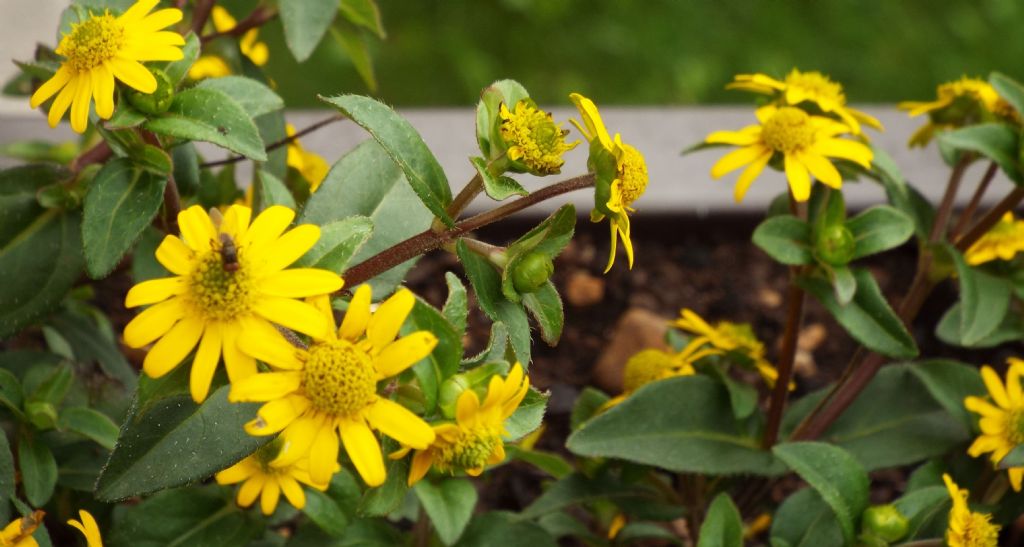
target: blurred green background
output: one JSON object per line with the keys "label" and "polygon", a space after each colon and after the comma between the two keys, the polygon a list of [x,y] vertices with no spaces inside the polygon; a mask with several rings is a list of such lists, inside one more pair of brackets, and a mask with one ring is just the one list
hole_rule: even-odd
{"label": "blurred green background", "polygon": [[[850,102],[891,102],[932,97],[936,83],[968,75],[984,76],[996,69],[1018,78],[1024,77],[1024,3],[1020,0],[728,0],[379,0],[388,39],[370,41],[379,85],[376,96],[398,106],[466,106],[474,103],[482,87],[499,78],[515,78],[525,85],[539,103],[562,104],[570,91],[580,91],[606,104],[704,104],[748,101],[747,94],[722,89],[735,73],[758,71],[780,76],[793,67],[823,71],[844,84]],[[316,93],[369,92],[339,45],[328,36],[309,61],[298,65],[285,49],[280,23],[275,21],[260,33],[273,52],[267,68],[290,105],[317,106]]]}

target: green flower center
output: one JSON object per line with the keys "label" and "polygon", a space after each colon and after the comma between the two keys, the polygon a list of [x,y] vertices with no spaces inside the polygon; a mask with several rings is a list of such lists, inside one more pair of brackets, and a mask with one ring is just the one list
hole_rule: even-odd
{"label": "green flower center", "polygon": [[460,429],[460,435],[455,442],[440,449],[437,455],[436,465],[440,470],[450,472],[456,470],[474,469],[483,467],[502,441],[499,437],[486,428],[479,427],[471,430]]}
{"label": "green flower center", "polygon": [[1024,443],[1024,408],[1019,408],[1009,411],[1007,418],[1007,438],[1011,443],[1018,444]]}
{"label": "green flower center", "polygon": [[115,17],[109,14],[99,16],[95,15],[83,22],[73,25],[71,34],[65,37],[56,52],[66,57],[69,65],[78,72],[88,71],[115,57],[125,44],[125,30]]}
{"label": "green flower center", "polygon": [[315,343],[310,347],[303,372],[302,386],[314,408],[324,413],[336,416],[346,416],[354,414],[372,403],[376,397],[376,373],[369,355],[344,339]]}
{"label": "green flower center", "polygon": [[215,242],[212,249],[200,258],[199,262],[188,277],[190,301],[198,308],[207,319],[218,320],[231,320],[248,313],[254,304],[256,289],[251,273],[251,267],[246,260],[244,249],[236,249],[233,256],[230,249],[225,250],[220,242]]}
{"label": "green flower center", "polygon": [[559,128],[550,114],[542,111],[525,101],[519,101],[512,110],[502,109],[500,131],[502,136],[509,148],[508,153],[510,160],[523,162],[530,172],[539,175],[557,174],[564,163],[563,154],[574,147],[575,143],[566,145],[565,136],[568,132]]}
{"label": "green flower center", "polygon": [[625,392],[632,392],[647,384],[661,379],[664,373],[676,366],[671,355],[661,350],[653,349],[646,349],[635,354],[627,361],[623,377],[623,387]]}
{"label": "green flower center", "polygon": [[621,169],[618,175],[621,186],[622,204],[627,207],[644,194],[649,180],[647,168],[643,155],[631,145],[623,143],[622,148],[624,155]]}
{"label": "green flower center", "polygon": [[766,145],[776,151],[788,154],[802,150],[813,144],[815,140],[815,131],[810,118],[803,110],[791,107],[783,107],[778,109],[774,115],[763,124],[762,137]]}

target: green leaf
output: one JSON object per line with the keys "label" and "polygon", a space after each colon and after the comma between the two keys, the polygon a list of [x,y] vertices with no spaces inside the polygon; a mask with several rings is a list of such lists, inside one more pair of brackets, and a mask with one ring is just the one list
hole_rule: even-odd
{"label": "green leaf", "polygon": [[94,441],[108,450],[113,450],[117,440],[119,431],[118,425],[105,415],[87,407],[71,407],[61,411],[58,423],[58,428],[71,431],[82,435]]}
{"label": "green leaf", "polygon": [[201,406],[193,403],[190,396],[176,389],[167,396],[145,396],[142,385],[129,417],[122,426],[119,439],[96,485],[96,498],[107,501],[114,501],[199,481],[237,462],[268,441],[270,437],[253,437],[244,432],[243,425],[253,418],[259,405],[254,403],[228,403],[227,396],[229,385],[218,388]]}
{"label": "green leaf", "polygon": [[57,465],[50,448],[45,444],[34,434],[24,434],[19,437],[18,448],[18,459],[25,496],[30,504],[34,507],[41,507],[46,504],[52,495],[57,481]]}
{"label": "green leaf", "polygon": [[846,306],[851,302],[856,293],[857,281],[851,269],[847,266],[828,266],[822,265],[821,267],[827,270],[836,300],[840,306]]}
{"label": "green leaf", "polygon": [[362,79],[371,91],[376,91],[378,86],[370,50],[370,45],[367,36],[353,25],[342,19],[336,19],[334,24],[330,29],[333,38],[343,48]]}
{"label": "green leaf", "polygon": [[500,111],[500,104],[513,105],[524,99],[529,98],[529,94],[523,86],[514,80],[506,79],[496,81],[482,91],[476,110],[476,134],[479,147],[485,157],[492,160],[497,158],[505,152],[500,135],[499,115]]}
{"label": "green leaf", "polygon": [[722,492],[714,499],[709,508],[700,529],[699,539],[697,547],[743,547],[743,524],[738,510],[727,493]]}
{"label": "green leaf", "polygon": [[857,289],[853,300],[844,307],[836,300],[830,284],[821,278],[805,276],[797,279],[797,283],[815,297],[835,318],[851,336],[870,350],[895,358],[913,358],[919,353],[913,338],[890,307],[869,271],[856,268],[853,272],[857,282]]}
{"label": "green leaf", "polygon": [[691,376],[667,379],[646,385],[620,404],[582,424],[568,439],[567,446],[576,455],[595,457],[613,457],[664,468],[672,471],[714,474],[732,474],[775,475],[782,471],[781,465],[768,453],[760,449],[759,439],[752,435],[745,425],[734,420],[728,392],[722,385],[707,377]]}
{"label": "green leaf", "polygon": [[143,114],[133,108],[125,101],[117,105],[118,106],[110,119],[103,122],[101,126],[103,129],[112,130],[127,129],[136,127],[147,121],[147,117]]}
{"label": "green leaf", "polygon": [[856,245],[853,260],[897,247],[909,239],[914,233],[914,223],[912,219],[895,208],[887,206],[875,206],[855,216],[847,221],[846,226],[854,237]]}
{"label": "green leaf", "polygon": [[295,263],[296,267],[314,267],[324,269],[341,274],[354,256],[372,235],[374,229],[372,221],[365,216],[354,215],[343,219],[327,223],[321,227],[321,236],[311,249]]}
{"label": "green leaf", "polygon": [[855,525],[869,501],[868,491],[869,481],[866,472],[852,455],[840,448],[822,442],[796,442],[776,445],[772,450],[775,455],[813,487],[832,510],[837,518],[847,544],[852,544],[856,531]]}
{"label": "green leaf", "polygon": [[793,265],[813,264],[814,260],[811,250],[810,236],[811,232],[810,227],[807,223],[791,215],[779,215],[765,219],[755,230],[752,237],[752,242],[774,259],[784,264]]}
{"label": "green leaf", "polygon": [[442,542],[446,545],[453,545],[459,538],[470,520],[478,498],[476,490],[471,482],[465,479],[445,478],[436,484],[426,480],[422,480],[415,485],[414,491],[427,514],[430,518],[435,530]]}
{"label": "green leaf", "polygon": [[512,347],[518,361],[527,369],[530,362],[531,338],[526,312],[523,307],[506,299],[501,290],[501,278],[493,265],[484,258],[469,250],[463,241],[459,240],[456,246],[458,256],[476,294],[479,306],[492,321],[501,322],[507,326]]}
{"label": "green leaf", "polygon": [[462,359],[462,367],[466,369],[473,368],[492,361],[505,361],[507,350],[509,335],[508,329],[501,321],[493,322],[491,327],[487,345],[479,354]]}
{"label": "green leaf", "polygon": [[753,386],[733,379],[724,368],[716,366],[710,366],[708,371],[722,383],[726,388],[729,394],[731,408],[734,416],[738,419],[743,419],[749,417],[757,407],[758,397],[758,392]]}
{"label": "green leaf", "polygon": [[516,445],[506,445],[505,449],[509,459],[516,459],[530,464],[557,479],[564,478],[574,470],[574,467],[561,456],[557,454],[548,452],[533,450],[526,450]]}
{"label": "green leaf", "polygon": [[519,303],[523,296],[515,288],[512,272],[519,268],[521,262],[528,256],[535,253],[541,253],[553,261],[561,252],[572,238],[574,232],[576,219],[575,208],[572,204],[565,204],[542,222],[507,247],[506,252],[508,259],[501,276],[501,290],[507,300]]}
{"label": "green leaf", "polygon": [[896,507],[909,521],[908,532],[904,540],[935,538],[942,537],[945,532],[947,518],[951,504],[948,491],[944,486],[931,486],[909,492],[893,503]]}
{"label": "green leaf", "polygon": [[999,463],[998,467],[1001,469],[1007,469],[1015,467],[1024,467],[1024,443],[1016,447],[1007,454]]}
{"label": "green leaf", "polygon": [[375,34],[378,38],[384,39],[386,35],[381,19],[380,12],[374,0],[341,0],[340,5],[340,13],[350,22],[356,25],[364,28]]}
{"label": "green leaf", "polygon": [[950,245],[946,244],[944,249],[955,265],[960,288],[960,312],[959,339],[966,345],[971,345],[984,339],[999,327],[1009,308],[1011,287],[1007,281],[966,264],[962,254]]}
{"label": "green leaf", "polygon": [[59,183],[68,178],[70,174],[62,168],[50,164],[21,165],[10,169],[0,170],[0,211],[4,211],[0,218],[0,245],[6,245],[31,223],[37,217],[46,211],[38,205],[36,194],[42,188]]}
{"label": "green leaf", "polygon": [[5,369],[0,369],[0,403],[9,410],[20,420],[24,421],[27,419],[22,411],[22,405],[24,401],[24,393],[20,382],[16,376],[11,372]]}
{"label": "green leaf", "polygon": [[349,515],[354,509],[361,495],[356,479],[345,469],[334,475],[326,492],[322,492],[316,489],[306,489],[307,502],[302,510],[317,526],[331,537],[340,538],[344,536],[349,528]]}
{"label": "green leaf", "polygon": [[437,402],[438,388],[443,381],[457,373],[462,355],[462,337],[439,311],[417,296],[414,306],[407,319],[403,330],[406,334],[421,330],[433,333],[438,339],[437,345],[431,353],[413,366],[413,371],[419,380],[426,400],[426,410],[431,413]]}
{"label": "green leaf", "polygon": [[834,514],[816,491],[811,488],[805,488],[786,498],[773,517],[770,535],[772,547],[807,547],[843,545],[843,532]]}
{"label": "green leaf", "polygon": [[536,524],[519,520],[515,514],[499,512],[490,512],[476,516],[464,532],[462,537],[458,544],[459,547],[556,547],[558,543],[542,528]]}
{"label": "green leaf", "polygon": [[369,132],[401,169],[409,183],[428,209],[449,226],[453,226],[454,222],[444,209],[452,200],[449,184],[442,168],[411,124],[387,106],[371,98],[357,95],[341,95],[333,97],[319,97],[325,102],[331,105]]}
{"label": "green leaf", "polygon": [[877,179],[884,187],[889,200],[892,205],[912,219],[915,234],[920,240],[928,239],[935,213],[934,206],[914,188],[907,183],[891,156],[881,148],[871,146],[873,152],[872,169],[868,174]]}
{"label": "green leaf", "polygon": [[448,288],[448,297],[442,310],[442,313],[458,334],[462,335],[466,330],[467,326],[468,308],[467,291],[458,276],[451,272],[446,272],[445,277]]}
{"label": "green leaf", "polygon": [[6,435],[0,435],[0,520],[6,522],[10,521],[10,505],[8,500],[15,495],[16,479],[14,461],[13,455]]}
{"label": "green leaf", "polygon": [[541,338],[552,347],[556,345],[562,333],[564,322],[563,304],[559,294],[553,283],[549,281],[535,292],[522,295],[522,302],[541,328]]}
{"label": "green leaf", "polygon": [[541,496],[536,499],[517,516],[521,519],[528,520],[554,513],[570,506],[601,501],[618,502],[625,499],[641,499],[650,500],[655,498],[653,491],[634,485],[623,484],[619,479],[604,474],[591,478],[579,473],[573,473],[549,486]]}
{"label": "green leaf", "polygon": [[938,135],[938,142],[942,145],[947,146],[957,150],[975,152],[996,162],[1008,177],[1019,185],[1023,181],[1019,163],[1017,161],[1019,145],[1017,132],[1007,124],[997,123],[986,123],[943,132]]}
{"label": "green leaf", "polygon": [[511,441],[516,441],[536,430],[541,425],[550,395],[541,393],[531,386],[523,400],[515,411],[505,422],[504,426],[507,433],[506,438]]}
{"label": "green leaf", "polygon": [[952,416],[959,419],[964,428],[972,428],[975,417],[965,409],[963,403],[964,399],[969,396],[983,396],[987,393],[977,367],[953,361],[943,360],[928,360],[918,362],[909,366],[909,370],[925,387],[934,399]]}
{"label": "green leaf", "polygon": [[470,161],[483,181],[485,193],[491,198],[497,201],[501,201],[513,195],[527,196],[530,193],[515,180],[506,176],[496,176],[492,174],[488,168],[487,162],[484,158],[478,157],[471,157]]}
{"label": "green leaf", "polygon": [[338,10],[338,0],[289,0],[280,4],[280,16],[282,21],[286,43],[297,61],[302,62],[307,60],[321,40],[333,21]]}
{"label": "green leaf", "polygon": [[145,128],[156,133],[190,140],[207,141],[257,161],[267,161],[267,156],[259,132],[246,110],[230,96],[221,91],[207,88],[192,88],[177,94],[169,110],[165,113],[151,119],[145,124]]}
{"label": "green leaf", "polygon": [[935,335],[944,343],[957,346],[973,348],[989,348],[1013,341],[1024,340],[1024,318],[1012,313],[1007,313],[998,327],[986,336],[969,344],[964,342],[960,329],[963,323],[962,316],[962,304],[957,302],[947,310],[936,327]]}
{"label": "green leaf", "polygon": [[988,80],[1000,97],[1007,101],[1020,114],[1024,115],[1024,86],[1012,78],[999,72],[992,72],[989,76]]}
{"label": "green leaf", "polygon": [[[282,109],[285,105],[283,99],[266,85],[254,79],[241,76],[227,76],[216,78],[207,78],[196,84],[195,88],[217,90],[229,96],[252,118]],[[293,5],[300,2],[287,2],[286,5]]]}
{"label": "green leaf", "polygon": [[297,209],[294,197],[286,186],[285,183],[267,171],[258,170],[254,182],[257,186],[254,190],[255,199],[254,208],[254,215],[274,205],[281,205],[293,210]]}
{"label": "green leaf", "polygon": [[183,195],[194,195],[198,190],[200,183],[200,177],[199,158],[194,143],[188,142],[174,147],[171,151],[173,166],[173,173],[174,179],[179,191]]}
{"label": "green leaf", "polygon": [[169,154],[159,147],[147,144],[143,144],[129,151],[129,156],[137,167],[155,175],[165,177],[172,172],[173,167],[172,160]]}
{"label": "green leaf", "polygon": [[119,381],[128,392],[134,391],[137,384],[137,374],[124,356],[116,342],[111,331],[105,330],[92,319],[82,314],[65,311],[52,317],[48,322],[61,333],[75,349],[76,360],[85,363],[95,362],[101,367],[105,374]]}
{"label": "green leaf", "polygon": [[[367,489],[359,503],[357,509],[358,515],[366,517],[378,517],[387,515],[398,509],[405,499],[409,489],[407,482],[409,468],[408,463],[409,458],[386,461],[386,479],[384,484],[378,487]],[[398,447],[394,443],[390,443],[391,450],[386,443],[384,447],[384,454],[392,452]]]}
{"label": "green leaf", "polygon": [[127,159],[120,158],[108,162],[95,177],[85,198],[82,231],[87,271],[91,277],[98,279],[104,277],[116,266],[150,223],[162,205],[167,178],[144,171],[136,167]]}
{"label": "green leaf", "polygon": [[[300,222],[309,222],[322,226],[355,215],[368,216],[373,224],[373,235],[351,260],[357,264],[363,260],[428,228],[433,216],[421,203],[406,181],[401,171],[379,144],[371,140],[361,144],[338,161],[332,168],[319,188],[307,202]],[[394,286],[401,282],[415,260],[410,260],[371,280],[375,295],[380,297],[390,292]]]}
{"label": "green leaf", "polygon": [[59,405],[67,394],[73,381],[73,375],[70,367],[65,362],[53,367],[42,366],[35,369],[47,374],[38,385],[32,390],[32,384],[27,373],[26,378],[26,390],[31,392],[28,398],[28,402],[36,401],[48,403],[55,406]]}
{"label": "green leaf", "polygon": [[163,69],[169,80],[175,86],[181,82],[187,74],[189,70],[198,58],[200,53],[201,45],[200,41],[196,34],[190,31],[185,37],[185,44],[182,48],[183,58],[177,61],[169,62]]}
{"label": "green leaf", "polygon": [[109,534],[109,542],[112,547],[174,547],[197,546],[239,547],[247,545],[265,531],[266,524],[257,516],[258,511],[248,511],[238,507],[229,492],[218,486],[212,485],[207,487],[172,490],[158,493],[135,506],[127,506]]}

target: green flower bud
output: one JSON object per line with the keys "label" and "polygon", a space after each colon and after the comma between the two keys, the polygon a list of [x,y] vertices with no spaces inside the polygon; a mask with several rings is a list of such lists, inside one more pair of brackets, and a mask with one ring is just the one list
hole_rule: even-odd
{"label": "green flower bud", "polygon": [[51,429],[55,427],[58,419],[58,414],[56,408],[50,403],[43,401],[34,401],[28,403],[25,408],[27,416],[32,424],[39,429]]}
{"label": "green flower bud", "polygon": [[853,236],[849,229],[842,223],[821,228],[815,235],[815,254],[822,262],[834,266],[844,266],[852,259],[856,249],[856,244]]}
{"label": "green flower bud", "polygon": [[554,266],[550,257],[542,252],[534,251],[523,257],[514,267],[512,274],[513,286],[518,293],[523,294],[535,292],[546,283],[554,271]]}
{"label": "green flower bud", "polygon": [[862,518],[863,531],[891,543],[899,540],[905,536],[909,529],[909,521],[893,504],[871,506],[864,511]]}
{"label": "green flower bud", "polygon": [[126,95],[129,103],[136,109],[145,114],[153,115],[160,114],[168,110],[174,98],[174,86],[166,74],[160,69],[149,67],[150,72],[153,74],[157,82],[157,89],[152,93],[147,94],[134,89],[129,88]]}
{"label": "green flower bud", "polygon": [[456,374],[443,382],[439,391],[438,404],[443,414],[447,417],[454,418],[457,402],[460,395],[467,389],[471,389],[471,383],[465,374]]}

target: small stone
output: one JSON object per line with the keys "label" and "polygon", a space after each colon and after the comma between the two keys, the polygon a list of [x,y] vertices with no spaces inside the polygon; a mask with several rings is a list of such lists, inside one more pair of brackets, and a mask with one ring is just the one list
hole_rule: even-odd
{"label": "small stone", "polygon": [[827,337],[827,329],[821,323],[812,323],[807,325],[800,331],[798,341],[798,348],[808,351],[814,351],[824,342]]}
{"label": "small stone", "polygon": [[566,289],[565,294],[568,301],[572,306],[583,307],[589,306],[599,302],[603,299],[605,290],[605,282],[603,278],[594,276],[584,271],[578,271],[571,274],[566,284]]}
{"label": "small stone", "polygon": [[765,307],[770,309],[777,308],[782,305],[783,301],[782,294],[775,290],[765,287],[759,290],[756,297],[758,303]]}
{"label": "small stone", "polygon": [[626,363],[630,357],[642,350],[651,348],[665,350],[669,349],[664,340],[668,327],[669,319],[644,309],[632,308],[622,315],[613,330],[594,368],[593,375],[595,384],[606,391],[617,393],[622,390],[623,374]]}

